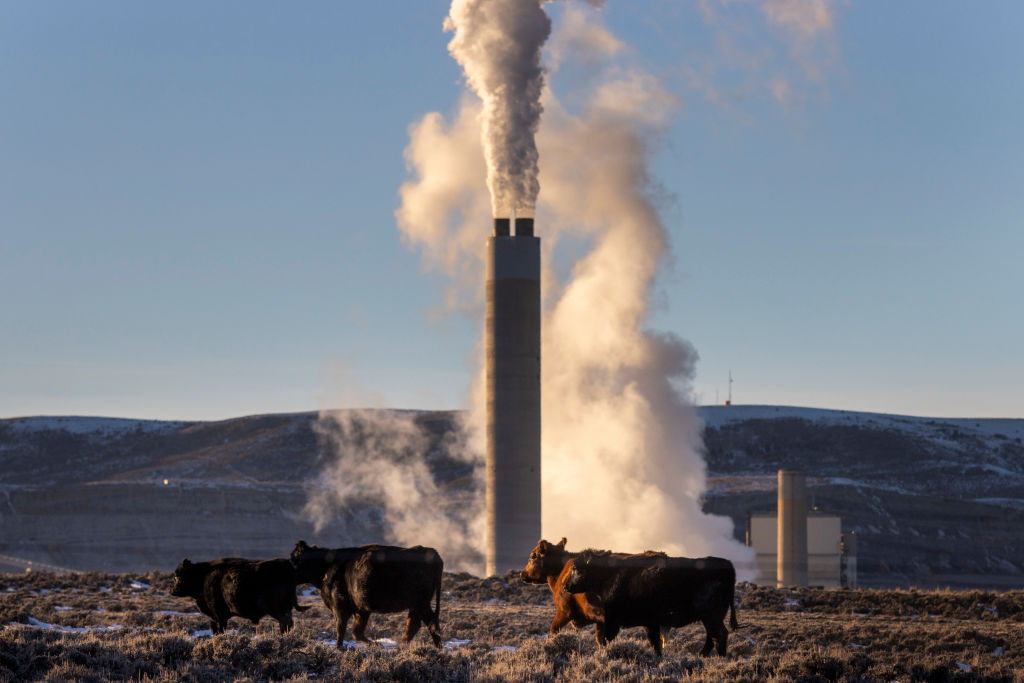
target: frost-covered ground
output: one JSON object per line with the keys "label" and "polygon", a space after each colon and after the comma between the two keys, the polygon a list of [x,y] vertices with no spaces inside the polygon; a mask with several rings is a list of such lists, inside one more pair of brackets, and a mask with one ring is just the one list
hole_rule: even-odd
{"label": "frost-covered ground", "polygon": [[490,579],[448,574],[444,579],[441,621],[444,643],[438,651],[423,632],[408,645],[400,642],[405,615],[373,615],[369,626],[370,646],[346,640],[338,650],[332,620],[313,590],[303,589],[300,601],[314,608],[295,616],[296,628],[283,637],[269,617],[257,625],[233,618],[225,635],[211,635],[207,618],[197,613],[191,600],[169,596],[170,576],[156,572],[143,575],[0,575],[0,680],[292,680],[325,679],[329,680],[654,681],[673,680],[728,681],[1019,681],[1024,667],[1024,592],[774,590],[741,583],[737,593],[739,629],[732,633],[727,657],[699,657],[704,635],[700,625],[669,630],[663,658],[655,658],[640,629],[626,629],[605,649],[596,644],[591,627],[578,631],[569,626],[554,638],[546,634],[554,611],[547,587],[522,584],[512,575]]}

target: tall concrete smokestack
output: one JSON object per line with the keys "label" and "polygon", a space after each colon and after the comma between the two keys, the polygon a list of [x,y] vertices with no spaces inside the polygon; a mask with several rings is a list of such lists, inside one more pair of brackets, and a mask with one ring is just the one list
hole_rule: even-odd
{"label": "tall concrete smokestack", "polygon": [[807,515],[806,478],[804,472],[793,470],[778,470],[777,583],[778,587],[807,585]]}
{"label": "tall concrete smokestack", "polygon": [[509,218],[494,218],[494,235],[487,241],[485,338],[487,414],[486,495],[487,528],[486,549],[486,571],[488,575],[501,574],[524,565],[541,532],[540,437],[541,433],[540,370],[540,239],[533,236],[533,218],[515,218],[515,235],[511,235]]}

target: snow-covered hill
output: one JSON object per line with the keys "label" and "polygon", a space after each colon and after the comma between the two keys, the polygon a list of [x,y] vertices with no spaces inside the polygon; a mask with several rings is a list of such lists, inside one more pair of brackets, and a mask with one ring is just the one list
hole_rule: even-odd
{"label": "snow-covered hill", "polygon": [[[215,422],[170,422],[81,417],[31,417],[0,420],[0,554],[81,569],[139,570],[172,568],[181,557],[238,554],[267,557],[286,553],[298,537],[335,544],[381,535],[381,520],[369,500],[363,510],[349,510],[338,523],[318,536],[299,512],[307,498],[307,488],[324,466],[324,450],[315,430],[315,412],[251,416]],[[843,515],[845,528],[859,532],[861,582],[880,585],[980,585],[991,584],[1024,585],[1024,544],[1018,540],[1024,517],[1024,419],[945,419],[779,406],[733,406],[699,407],[705,430],[709,488],[705,508],[734,518],[738,537],[742,537],[747,510],[773,510],[776,471],[784,467],[807,471],[813,504]],[[457,414],[445,412],[411,412],[428,438],[427,465],[453,495],[480,495],[471,466],[445,453]]]}

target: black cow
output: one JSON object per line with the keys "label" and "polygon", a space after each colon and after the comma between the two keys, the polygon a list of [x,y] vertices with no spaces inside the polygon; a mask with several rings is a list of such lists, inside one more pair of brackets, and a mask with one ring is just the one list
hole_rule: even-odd
{"label": "black cow", "polygon": [[707,656],[715,646],[719,655],[726,655],[728,631],[724,624],[726,613],[731,612],[730,627],[737,629],[734,603],[735,571],[731,561],[722,558],[708,557],[698,559],[636,555],[621,559],[605,552],[585,551],[575,558],[563,588],[568,592],[594,594],[604,608],[603,634],[608,641],[612,640],[622,627],[642,626],[646,628],[649,641],[658,655],[662,652],[661,628],[682,626],[700,621],[708,632],[700,655]]}
{"label": "black cow", "polygon": [[298,605],[295,591],[297,584],[296,572],[288,559],[252,560],[241,558],[223,558],[207,562],[192,562],[186,558],[176,567],[171,595],[194,598],[200,611],[210,617],[213,633],[223,633],[230,618],[236,616],[251,620],[255,625],[264,616],[269,615],[278,621],[282,634],[293,628],[292,609],[304,611],[310,608]]}
{"label": "black cow", "polygon": [[[358,641],[368,642],[365,632],[372,612],[389,613],[409,610],[404,640],[407,644],[425,623],[435,646],[441,647],[439,620],[443,560],[434,548],[419,546],[411,548],[377,545],[332,549],[311,546],[300,540],[291,554],[291,560],[301,582],[311,583],[319,589],[324,603],[336,617],[337,647],[342,648],[349,618],[355,614],[353,633]],[[431,608],[431,597],[435,600],[435,608]]]}

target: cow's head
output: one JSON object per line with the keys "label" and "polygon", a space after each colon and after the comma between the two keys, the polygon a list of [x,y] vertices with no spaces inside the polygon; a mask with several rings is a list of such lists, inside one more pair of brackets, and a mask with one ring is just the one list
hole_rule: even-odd
{"label": "cow's head", "polygon": [[309,545],[303,540],[299,540],[290,555],[290,562],[295,569],[299,581],[303,583],[309,583],[319,588],[322,583],[322,579],[326,569],[325,562],[326,550],[313,545]]}
{"label": "cow's head", "polygon": [[571,560],[569,566],[569,573],[563,585],[563,589],[567,592],[572,593],[580,593],[590,591],[589,581],[590,569],[593,562],[593,553],[587,549]]}
{"label": "cow's head", "polygon": [[311,547],[303,540],[299,540],[290,555],[290,561],[293,566],[297,567],[305,555],[307,554]]}
{"label": "cow's head", "polygon": [[544,583],[549,576],[558,576],[565,564],[570,558],[569,552],[565,551],[566,540],[564,536],[558,544],[552,544],[542,539],[532,551],[527,566],[520,572],[521,580],[530,583]]}
{"label": "cow's head", "polygon": [[185,557],[174,571],[174,582],[170,592],[171,595],[181,597],[192,596],[195,571],[193,569],[193,564]]}

